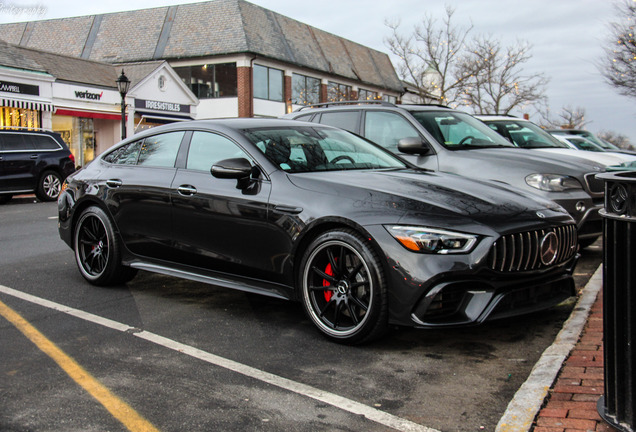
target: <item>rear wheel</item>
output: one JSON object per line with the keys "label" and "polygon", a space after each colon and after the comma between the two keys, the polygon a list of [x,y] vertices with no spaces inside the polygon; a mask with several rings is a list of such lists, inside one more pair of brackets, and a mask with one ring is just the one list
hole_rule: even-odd
{"label": "rear wheel", "polygon": [[320,235],[310,244],[301,263],[300,284],[304,309],[311,320],[322,333],[332,340],[351,344],[367,342],[384,334],[388,326],[386,285],[383,270],[377,255],[360,235],[351,230],[333,230]]}
{"label": "rear wheel", "polygon": [[53,201],[57,199],[61,191],[62,183],[62,178],[57,172],[53,171],[45,171],[41,177],[36,192],[38,198],[43,201]]}
{"label": "rear wheel", "polygon": [[74,234],[74,246],[76,262],[83,277],[93,284],[98,285],[111,285],[126,282],[136,275],[136,270],[121,264],[121,255],[119,243],[110,220],[104,211],[98,207],[90,207],[83,211],[77,222]]}

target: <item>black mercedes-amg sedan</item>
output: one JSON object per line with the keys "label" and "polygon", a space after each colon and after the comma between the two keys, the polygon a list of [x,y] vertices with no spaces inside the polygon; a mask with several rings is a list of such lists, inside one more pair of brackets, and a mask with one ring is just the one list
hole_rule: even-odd
{"label": "black mercedes-amg sedan", "polygon": [[322,333],[334,340],[351,344],[369,341],[383,334],[390,324],[421,327],[466,325],[526,313],[554,305],[575,293],[572,274],[577,257],[577,234],[573,219],[557,204],[506,186],[417,168],[360,137],[329,126],[281,119],[233,119],[186,122],[157,127],[124,140],[69,177],[58,200],[60,237],[73,249],[81,275],[94,285],[124,284],[140,269],[301,302],[309,318]]}

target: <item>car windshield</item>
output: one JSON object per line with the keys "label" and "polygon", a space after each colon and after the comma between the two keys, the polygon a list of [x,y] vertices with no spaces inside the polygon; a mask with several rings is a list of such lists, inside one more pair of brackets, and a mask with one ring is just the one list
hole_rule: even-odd
{"label": "car windshield", "polygon": [[337,129],[314,127],[276,127],[251,129],[244,131],[247,138],[269,159],[283,170],[292,173],[322,171],[376,169],[399,169],[406,168],[404,162],[377,146],[351,133]]}
{"label": "car windshield", "polygon": [[565,139],[581,150],[601,152],[606,151],[602,147],[587,139],[582,137],[566,137]]}
{"label": "car windshield", "polygon": [[410,112],[417,121],[440,143],[450,150],[456,150],[476,148],[501,147],[514,147],[514,145],[495,132],[477,119],[467,114],[459,112],[439,111],[428,111],[410,110]]}
{"label": "car windshield", "polygon": [[485,120],[486,124],[492,129],[519,147],[526,148],[569,148],[566,144],[559,141],[546,132],[538,126],[530,122],[525,121],[505,120]]}

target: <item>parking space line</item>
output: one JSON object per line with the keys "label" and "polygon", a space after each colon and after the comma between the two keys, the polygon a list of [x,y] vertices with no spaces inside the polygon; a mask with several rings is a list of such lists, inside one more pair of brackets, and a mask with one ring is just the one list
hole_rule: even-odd
{"label": "parking space line", "polygon": [[42,351],[58,364],[72,379],[107,409],[110,414],[118,420],[131,432],[159,432],[156,428],[126,403],[120,399],[93,377],[73,359],[69,356],[15,311],[0,301],[0,315],[12,324]]}
{"label": "parking space line", "polygon": [[0,292],[52,309],[122,332],[128,333],[145,340],[153,343],[243,375],[297,394],[317,400],[353,414],[360,415],[372,421],[399,431],[410,432],[440,432],[434,429],[421,425],[338,395],[245,365],[172,340],[165,337],[76,309],[0,285]]}

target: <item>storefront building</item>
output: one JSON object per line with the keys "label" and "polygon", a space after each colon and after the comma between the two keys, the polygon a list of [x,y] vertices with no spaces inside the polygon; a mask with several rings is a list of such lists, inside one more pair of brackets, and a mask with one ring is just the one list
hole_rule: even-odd
{"label": "storefront building", "polygon": [[76,158],[77,165],[82,166],[93,160],[96,155],[116,142],[121,122],[120,105],[121,98],[115,86],[108,88],[79,84],[57,82],[53,84],[53,104],[55,108],[52,117],[51,129],[60,134]]}
{"label": "storefront building", "polygon": [[[173,67],[181,81],[200,102],[193,117],[200,118],[279,116],[304,105],[345,100],[380,100],[396,102],[402,94],[403,86],[386,54],[347,40],[242,0],[215,0],[205,2],[89,16],[0,25],[0,39],[24,46],[97,61],[121,64],[165,60]],[[71,34],[73,43],[62,45],[52,42]]]}
{"label": "storefront building", "polygon": [[52,76],[43,71],[27,71],[9,67],[0,67],[0,128],[21,128],[36,129],[50,127],[51,112],[53,108],[51,94],[51,85],[54,80]]}

